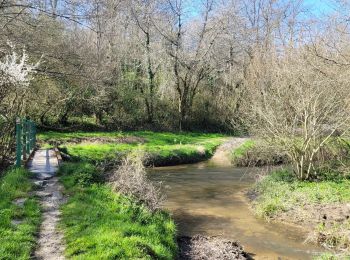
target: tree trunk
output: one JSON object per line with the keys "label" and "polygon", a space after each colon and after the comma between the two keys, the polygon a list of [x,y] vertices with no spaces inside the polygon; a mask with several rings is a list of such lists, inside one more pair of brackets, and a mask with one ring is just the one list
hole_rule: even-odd
{"label": "tree trunk", "polygon": [[60,117],[59,122],[61,125],[66,126],[68,123],[68,110],[64,112],[64,114]]}
{"label": "tree trunk", "polygon": [[149,123],[153,123],[154,117],[154,90],[155,86],[154,82],[155,74],[152,68],[151,54],[150,45],[150,35],[148,31],[146,34],[146,49],[147,53],[148,73],[148,80],[149,90],[148,97],[145,97],[149,99],[148,100],[146,104],[147,105],[148,115],[148,121]]}

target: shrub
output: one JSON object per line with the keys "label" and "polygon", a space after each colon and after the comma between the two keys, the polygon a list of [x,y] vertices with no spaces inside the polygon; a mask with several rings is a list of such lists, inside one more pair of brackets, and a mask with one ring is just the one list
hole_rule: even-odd
{"label": "shrub", "polygon": [[111,178],[112,184],[113,189],[127,196],[131,197],[140,203],[144,204],[147,208],[153,212],[159,209],[161,205],[165,198],[160,191],[160,187],[159,183],[154,185],[147,177],[147,174],[143,162],[142,157],[134,154],[129,154],[123,161],[121,165],[113,173]]}
{"label": "shrub", "polygon": [[102,181],[102,176],[101,171],[97,170],[96,167],[91,164],[87,163],[66,163],[61,166],[59,170],[59,174],[63,176],[62,177],[61,179],[65,185],[65,186],[70,187],[76,186],[86,187],[94,183],[98,183]]}
{"label": "shrub", "polygon": [[290,160],[285,152],[278,147],[268,144],[263,141],[256,141],[248,140],[242,145],[238,148],[233,151],[231,156],[233,164],[237,166],[244,166],[242,167],[251,166],[256,166],[275,165],[283,164],[291,162]]}

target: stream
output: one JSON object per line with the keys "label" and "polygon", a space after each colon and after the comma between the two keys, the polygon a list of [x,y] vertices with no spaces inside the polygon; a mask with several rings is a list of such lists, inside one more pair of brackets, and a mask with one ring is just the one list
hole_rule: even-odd
{"label": "stream", "polygon": [[190,235],[198,234],[214,236],[222,236],[229,239],[239,241],[247,252],[255,259],[309,259],[323,251],[318,247],[303,242],[307,236],[304,230],[293,226],[266,222],[255,217],[245,198],[244,191],[254,183],[256,174],[261,173],[261,169],[253,168],[240,168],[217,166],[208,161],[197,164],[155,168],[149,170],[151,180],[162,182],[167,196],[167,200],[164,206],[171,212],[178,226],[179,235]]}

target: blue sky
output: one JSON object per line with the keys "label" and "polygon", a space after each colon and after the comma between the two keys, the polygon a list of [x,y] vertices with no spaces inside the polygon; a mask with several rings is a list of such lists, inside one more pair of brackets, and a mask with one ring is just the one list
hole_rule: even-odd
{"label": "blue sky", "polygon": [[308,7],[311,12],[316,15],[319,16],[326,14],[332,11],[332,1],[330,0],[304,0],[304,3],[306,7]]}
{"label": "blue sky", "polygon": [[[311,11],[314,15],[319,16],[323,16],[321,15],[326,14],[332,11],[332,1],[334,0],[304,0],[304,6]],[[201,0],[192,0],[188,1],[188,9],[190,16],[194,16],[198,15],[197,6],[199,6],[201,2]]]}

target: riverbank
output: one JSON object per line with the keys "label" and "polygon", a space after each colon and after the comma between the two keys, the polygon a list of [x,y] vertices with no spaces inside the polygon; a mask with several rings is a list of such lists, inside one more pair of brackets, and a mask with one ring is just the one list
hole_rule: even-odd
{"label": "riverbank", "polygon": [[62,218],[60,226],[65,235],[66,247],[66,256],[71,259],[89,258],[94,259],[108,258],[129,259],[174,259],[201,260],[205,254],[206,259],[250,259],[239,243],[218,237],[206,237],[202,236],[186,237],[178,237],[177,226],[168,213],[162,210],[150,211],[144,204],[137,202],[134,198],[125,196],[112,190],[111,185],[104,182],[104,175],[94,166],[88,163],[64,163],[59,170],[60,180],[65,188],[65,195],[69,197],[68,202],[62,206]]}
{"label": "riverbank", "polygon": [[66,256],[71,259],[108,259],[112,258],[123,259],[174,259],[177,253],[176,236],[176,226],[167,213],[162,211],[151,212],[141,204],[137,203],[132,199],[113,191],[109,185],[105,183],[103,174],[94,166],[88,163],[64,163],[59,171],[60,180],[65,188],[65,193],[69,198],[67,203],[62,206],[62,214],[60,227],[63,232],[66,245]]}
{"label": "riverbank", "polygon": [[[327,146],[323,155],[328,159],[323,164],[318,166],[316,179],[300,181],[296,178],[289,167],[283,166],[291,162],[286,153],[272,145],[268,145],[263,140],[249,139],[237,149],[231,150],[231,158],[234,165],[239,166],[271,166],[275,168],[270,174],[265,169],[257,178],[257,182],[247,193],[249,202],[255,214],[269,222],[288,224],[307,230],[308,234],[305,238],[306,242],[318,244],[342,257],[350,255],[350,184],[349,173],[347,169],[349,152],[346,140]],[[276,165],[281,165],[278,171]],[[323,259],[334,259],[327,257]]]}
{"label": "riverbank", "polygon": [[112,166],[119,163],[122,158],[129,152],[137,150],[145,154],[145,164],[155,166],[165,166],[198,162],[210,158],[214,153],[216,148],[228,139],[226,135],[216,134],[188,133],[172,133],[162,132],[136,131],[134,132],[79,132],[71,133],[49,132],[42,133],[38,135],[38,140],[42,146],[57,146],[67,158],[73,161],[86,161],[92,163],[101,163]]}
{"label": "riverbank", "polygon": [[[208,243],[212,243],[212,248],[207,248],[207,252],[213,255],[210,259],[216,259],[215,255],[225,256],[234,254],[241,257],[240,259],[246,259],[242,247],[237,243],[210,238],[183,240],[177,246],[177,227],[168,213],[162,210],[150,211],[144,202],[138,202],[135,196],[125,196],[112,189],[113,185],[109,183],[113,171],[120,169],[120,165],[106,173],[100,168],[92,165],[102,161],[92,159],[89,149],[81,149],[76,155],[82,156],[76,162],[64,163],[59,170],[60,180],[64,184],[66,196],[70,198],[67,203],[62,206],[62,220],[60,226],[65,235],[66,247],[66,256],[70,258],[105,258],[132,259],[136,258],[149,259],[174,259],[183,255],[192,260],[200,259],[201,254],[195,250],[198,246],[204,248]],[[198,151],[200,147],[204,147],[206,156],[212,154],[218,143],[223,141],[224,137],[211,135],[208,141],[207,135],[191,134],[171,134],[167,133],[157,134],[150,140],[145,138],[145,133],[141,133],[142,137],[136,135],[117,137],[122,139],[128,148],[139,149],[143,152],[148,152],[157,145],[160,154],[168,150],[172,154],[165,162],[177,152],[178,146],[185,151],[189,148]],[[79,136],[80,140],[75,140],[77,146],[85,142],[96,141],[98,146],[103,142],[116,147],[122,143],[117,141],[115,135],[95,133],[87,137]],[[66,147],[72,145],[72,141],[70,137],[61,141]],[[136,187],[137,176],[132,177],[133,184],[124,184]],[[134,169],[130,167],[127,174],[131,176],[135,174]],[[113,153],[114,156],[125,156],[125,153]],[[129,142],[137,140],[137,146]],[[183,162],[171,159],[172,163]],[[141,146],[149,141],[148,146]]]}
{"label": "riverbank", "polygon": [[332,250],[349,256],[350,250],[350,180],[346,179],[316,181],[300,181],[296,179],[290,171],[286,169],[282,169],[265,176],[262,176],[260,180],[248,194],[255,212],[258,216],[270,221],[295,224],[309,230],[309,235],[306,239],[306,241],[319,244],[327,249]]}

